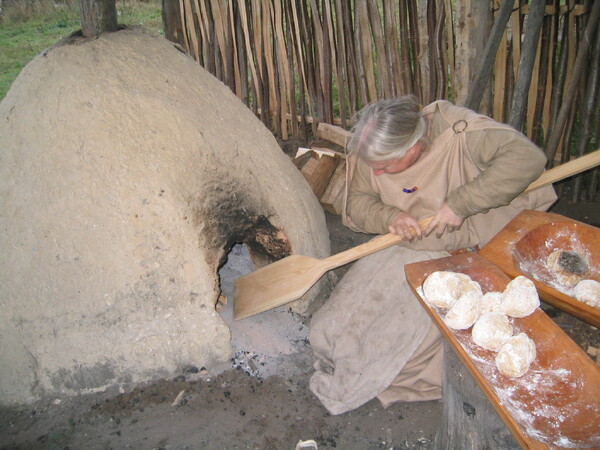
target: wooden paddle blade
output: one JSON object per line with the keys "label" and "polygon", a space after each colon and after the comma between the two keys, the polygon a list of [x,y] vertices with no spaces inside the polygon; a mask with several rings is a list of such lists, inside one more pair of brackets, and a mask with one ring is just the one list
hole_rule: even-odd
{"label": "wooden paddle blade", "polygon": [[234,320],[242,319],[257,314],[298,299],[308,291],[323,275],[327,270],[322,260],[300,255],[292,255],[256,270],[247,275],[237,278],[234,283],[234,301],[233,310]]}

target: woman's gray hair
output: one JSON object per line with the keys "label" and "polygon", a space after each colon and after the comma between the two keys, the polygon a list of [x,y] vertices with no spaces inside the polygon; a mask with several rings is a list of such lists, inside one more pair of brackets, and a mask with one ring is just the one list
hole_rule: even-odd
{"label": "woman's gray hair", "polygon": [[348,150],[352,153],[356,153],[367,161],[379,161],[400,158],[426,134],[426,123],[421,113],[421,107],[415,96],[410,95],[392,99],[383,100],[367,105],[359,114],[359,118],[353,129],[353,136],[348,144]]}

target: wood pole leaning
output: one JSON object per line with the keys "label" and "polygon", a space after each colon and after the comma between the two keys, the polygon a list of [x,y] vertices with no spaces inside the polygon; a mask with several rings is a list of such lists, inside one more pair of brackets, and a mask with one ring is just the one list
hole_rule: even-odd
{"label": "wood pole leaning", "polygon": [[587,54],[598,23],[598,18],[600,14],[600,1],[595,1],[589,18],[576,59],[573,73],[566,91],[563,100],[556,122],[551,132],[545,147],[545,152],[549,162],[553,160],[555,154],[566,122],[570,112],[575,93],[578,87],[578,83],[587,59]]}

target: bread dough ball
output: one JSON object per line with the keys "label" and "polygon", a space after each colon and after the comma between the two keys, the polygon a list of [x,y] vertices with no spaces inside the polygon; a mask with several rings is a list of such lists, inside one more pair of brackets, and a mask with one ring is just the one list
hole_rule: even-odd
{"label": "bread dough ball", "polygon": [[509,283],[503,293],[501,306],[504,313],[511,317],[520,318],[525,317],[533,313],[540,304],[538,293],[533,282],[529,279],[523,276],[518,276]]}
{"label": "bread dough ball", "polygon": [[524,333],[520,333],[506,341],[499,350],[496,356],[495,361],[496,366],[501,373],[508,377],[514,378],[523,376],[528,370],[536,355],[536,350],[534,342]]}
{"label": "bread dough ball", "polygon": [[600,308],[600,282],[589,279],[580,281],[575,287],[574,290],[574,295],[576,299],[591,306],[596,308]]}
{"label": "bread dough ball", "polygon": [[470,290],[474,290],[481,294],[483,293],[478,283],[472,280],[468,275],[461,273],[446,271],[436,271],[429,275],[423,283],[423,292],[427,301],[431,304],[440,308],[446,309],[452,306],[458,299],[462,295]]}
{"label": "bread dough ball", "polygon": [[481,306],[481,314],[489,312],[502,312],[502,299],[503,293],[501,292],[491,291],[484,294],[482,299]]}
{"label": "bread dough ball", "polygon": [[482,297],[482,293],[474,289],[472,289],[463,294],[450,308],[444,317],[444,321],[448,327],[459,330],[466,329],[472,326],[477,320],[480,314],[480,305]]}
{"label": "bread dough ball", "polygon": [[558,283],[566,287],[573,287],[580,281],[584,279],[585,275],[589,269],[587,263],[579,253],[569,250],[556,250],[549,255],[546,261],[546,266],[550,273]]}
{"label": "bread dough ball", "polygon": [[486,349],[494,351],[498,351],[507,340],[512,337],[513,332],[513,328],[507,316],[501,312],[488,312],[481,315],[473,326],[472,333],[472,340],[478,345]]}

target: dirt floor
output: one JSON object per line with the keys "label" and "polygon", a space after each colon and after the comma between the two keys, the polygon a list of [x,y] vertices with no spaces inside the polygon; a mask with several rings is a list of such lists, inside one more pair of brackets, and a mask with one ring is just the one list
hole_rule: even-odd
{"label": "dirt floor", "polygon": [[[106,449],[110,448],[167,449],[294,449],[300,441],[314,440],[319,449],[387,449],[432,448],[441,413],[441,401],[395,404],[385,411],[376,399],[353,411],[337,416],[331,416],[307,388],[312,371],[312,354],[305,336],[309,318],[293,316],[298,327],[292,348],[275,357],[269,357],[256,350],[239,346],[229,366],[211,372],[199,367],[188,367],[177,377],[143,386],[123,386],[113,391],[86,395],[78,398],[54,398],[25,407],[0,409],[0,449]],[[586,351],[589,347],[600,347],[600,337],[597,329],[544,304],[544,309],[568,335]],[[339,217],[327,213],[333,254],[366,241],[367,237],[354,233],[342,226]],[[598,226],[600,222],[598,203],[574,205],[559,203],[553,211]],[[343,267],[331,272],[332,287],[348,268]],[[329,292],[324,292],[318,302],[326,301]],[[277,314],[292,314],[280,310]]]}

